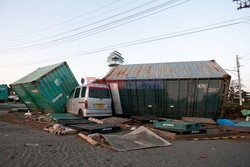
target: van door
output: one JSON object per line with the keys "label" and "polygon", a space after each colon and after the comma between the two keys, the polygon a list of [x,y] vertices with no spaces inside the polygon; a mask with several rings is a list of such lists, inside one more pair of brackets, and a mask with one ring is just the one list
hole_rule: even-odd
{"label": "van door", "polygon": [[108,88],[93,87],[89,87],[88,100],[88,106],[87,115],[99,116],[107,114],[112,112],[111,107],[111,99],[110,92]]}

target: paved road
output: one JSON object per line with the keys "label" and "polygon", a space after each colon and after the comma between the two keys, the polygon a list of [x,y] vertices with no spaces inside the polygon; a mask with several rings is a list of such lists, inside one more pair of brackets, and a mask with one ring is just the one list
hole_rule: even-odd
{"label": "paved road", "polygon": [[[75,136],[57,136],[41,131],[32,129],[29,127],[0,122],[0,166],[7,167],[15,167],[19,166],[23,167],[34,166],[85,166],[115,166],[113,167],[122,166],[126,167],[141,166],[168,166],[172,167],[179,166],[196,166],[194,167],[200,166],[204,167],[208,166],[217,167],[250,167],[250,141],[179,141],[173,142],[173,146],[140,150],[125,152],[118,152],[104,148],[100,146],[94,147],[88,144]],[[26,146],[27,142],[29,144],[36,144],[33,146]]]}
{"label": "paved road", "polygon": [[[82,166],[87,167],[98,166],[103,167],[107,166],[120,167],[139,167],[143,166],[147,167],[154,166],[159,167],[163,166],[174,167],[200,167],[250,167],[250,140],[245,140],[204,141],[177,141],[172,143],[173,145],[168,147],[154,148],[124,152],[118,152],[104,148],[100,146],[95,147],[87,143],[76,137],[76,135],[70,136],[56,136],[40,130],[35,130],[30,127],[2,122],[0,122],[0,166],[7,167],[29,167],[37,166],[35,167],[72,166]],[[7,114],[2,109],[9,109],[9,106],[4,105],[0,105],[0,113]],[[21,107],[14,104],[10,104],[16,107]]]}

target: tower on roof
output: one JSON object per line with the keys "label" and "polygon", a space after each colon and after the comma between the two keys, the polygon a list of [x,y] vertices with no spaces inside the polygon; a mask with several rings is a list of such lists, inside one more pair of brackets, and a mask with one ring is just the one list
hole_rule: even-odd
{"label": "tower on roof", "polygon": [[108,66],[112,68],[112,67],[120,65],[124,62],[124,57],[123,59],[122,54],[117,51],[115,51],[109,54],[111,55],[107,58]]}

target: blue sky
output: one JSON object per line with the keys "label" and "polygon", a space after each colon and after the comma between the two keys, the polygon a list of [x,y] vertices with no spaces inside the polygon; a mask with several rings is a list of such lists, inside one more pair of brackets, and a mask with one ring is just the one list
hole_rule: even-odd
{"label": "blue sky", "polygon": [[[86,51],[93,50],[122,43],[185,30],[243,17],[250,16],[250,9],[237,10],[237,4],[229,0],[213,0],[205,1],[191,0],[183,4],[156,14],[149,16],[122,26],[118,27],[74,41],[65,43],[57,46],[42,49],[32,48],[33,45],[44,43],[55,39],[100,26],[107,23],[139,12],[154,6],[167,2],[167,0],[157,0],[154,2],[151,0],[108,0],[104,1],[96,0],[89,1],[75,0],[42,0],[38,1],[30,0],[0,0],[0,7],[0,84],[4,83],[9,84],[21,78],[39,67],[64,61],[67,61],[72,71],[79,82],[82,77],[93,77],[102,78],[109,70],[106,59],[112,51],[117,50],[124,56],[126,64],[187,61],[216,60],[223,68],[235,70],[236,64],[236,53],[240,56],[246,55],[239,61],[243,66],[241,70],[243,89],[250,91],[250,53],[249,45],[250,41],[250,20],[244,19],[233,21],[248,22],[236,25],[199,33],[192,34],[144,44],[121,48],[116,48],[92,54],[69,58],[62,58],[55,61],[43,62],[46,60]],[[132,11],[97,24],[93,23],[141,5],[149,2],[149,4]],[[87,25],[89,26],[67,34],[58,35]],[[18,50],[21,47],[28,47],[32,49],[22,51]],[[235,80],[236,78],[236,73],[228,72]],[[177,3],[184,2],[184,0],[176,1]],[[29,65],[22,66],[24,63]]]}

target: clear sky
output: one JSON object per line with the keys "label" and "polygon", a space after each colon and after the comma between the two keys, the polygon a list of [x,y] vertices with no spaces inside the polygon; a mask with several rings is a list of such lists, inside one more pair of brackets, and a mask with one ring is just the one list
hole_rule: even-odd
{"label": "clear sky", "polygon": [[[72,71],[79,82],[82,77],[93,77],[102,78],[108,71],[107,58],[112,51],[116,50],[120,52],[125,59],[125,64],[189,61],[215,60],[225,69],[235,70],[236,64],[236,55],[243,56],[240,60],[242,82],[244,86],[243,89],[250,91],[250,53],[250,30],[250,8],[237,10],[237,4],[229,0],[209,0],[205,1],[197,0],[192,0],[188,1],[182,0],[108,0],[93,0],[89,1],[77,0],[42,0],[38,1],[30,0],[0,0],[0,84],[10,84],[38,68],[44,66],[60,62],[67,61]],[[76,56],[76,53],[84,53],[94,50],[123,43],[147,38],[156,36],[160,36],[189,29],[196,32],[195,28],[218,23],[211,27],[224,26],[230,24],[236,24],[227,27],[181,36],[176,37],[143,44],[111,49],[86,55]],[[228,72],[234,79],[236,79],[236,72]],[[183,2],[184,3],[171,8],[168,8],[172,6]],[[138,20],[131,22],[131,20],[144,16]],[[221,23],[220,22],[229,21],[231,22]],[[152,14],[154,11],[159,13]],[[206,29],[209,27],[202,27]]]}

